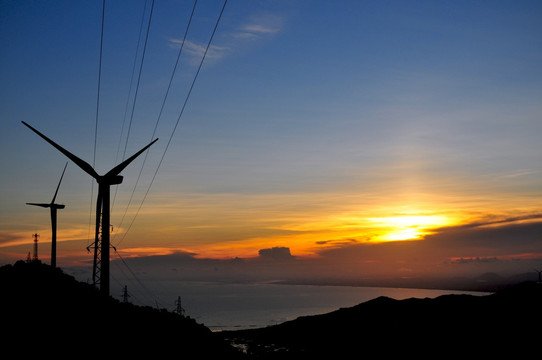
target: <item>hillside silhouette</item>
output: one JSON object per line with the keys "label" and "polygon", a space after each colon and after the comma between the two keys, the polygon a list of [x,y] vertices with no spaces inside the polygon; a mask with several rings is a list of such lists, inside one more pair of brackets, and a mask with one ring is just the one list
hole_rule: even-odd
{"label": "hillside silhouette", "polygon": [[407,356],[415,358],[502,358],[508,356],[515,358],[537,358],[542,337],[541,323],[542,285],[531,282],[525,282],[486,296],[464,295],[445,295],[435,298],[397,300],[386,297],[380,297],[350,308],[343,308],[327,314],[301,317],[281,324],[258,329],[231,331],[220,333],[224,338],[244,347],[253,359],[297,359],[320,358],[347,359],[368,358],[403,358]]}
{"label": "hillside silhouette", "polygon": [[203,359],[293,359],[326,358],[330,359],[415,357],[420,358],[489,358],[493,357],[536,358],[539,351],[542,297],[542,284],[525,282],[485,296],[463,295],[445,295],[435,298],[397,300],[386,297],[380,297],[349,308],[343,308],[327,314],[301,317],[281,324],[263,328],[215,333],[191,319],[168,311],[122,303],[110,297],[104,297],[97,289],[39,261],[29,262],[18,261],[14,264],[0,267],[0,305],[4,350],[15,357],[50,356],[57,358],[117,357]]}
{"label": "hillside silhouette", "polygon": [[186,359],[206,358],[231,359],[242,358],[242,354],[202,325],[189,318],[167,311],[120,302],[110,297],[105,297],[93,286],[83,283],[55,268],[37,261],[27,262],[19,261],[14,264],[0,267],[0,307],[2,323],[2,339],[4,353],[10,353],[13,357],[50,356],[54,358],[89,358],[94,355],[103,358],[126,358],[130,356],[159,358],[170,357]]}

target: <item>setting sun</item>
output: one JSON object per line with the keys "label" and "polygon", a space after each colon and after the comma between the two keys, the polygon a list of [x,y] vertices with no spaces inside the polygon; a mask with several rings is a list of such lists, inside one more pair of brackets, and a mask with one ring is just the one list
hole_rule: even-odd
{"label": "setting sun", "polygon": [[451,220],[445,216],[437,215],[397,215],[399,216],[387,217],[371,218],[370,220],[383,229],[382,234],[377,238],[384,241],[417,240],[422,238],[423,236],[431,233],[431,229],[442,227],[451,224]]}

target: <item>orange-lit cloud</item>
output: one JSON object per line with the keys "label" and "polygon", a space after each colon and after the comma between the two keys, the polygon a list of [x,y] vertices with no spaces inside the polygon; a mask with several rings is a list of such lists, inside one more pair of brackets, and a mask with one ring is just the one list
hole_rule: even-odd
{"label": "orange-lit cloud", "polygon": [[[112,243],[123,258],[171,255],[180,252],[202,259],[256,258],[260,249],[286,246],[295,257],[317,258],[333,250],[362,248],[366,245],[388,242],[392,245],[384,248],[393,253],[393,243],[415,240],[428,243],[423,248],[438,254],[440,250],[433,245],[435,239],[465,230],[533,222],[540,219],[536,202],[513,197],[501,199],[498,207],[489,197],[463,197],[460,201],[452,195],[432,195],[428,193],[414,195],[381,196],[345,191],[345,192],[244,194],[224,193],[213,194],[193,193],[158,194],[148,200],[133,225],[129,227],[136,211],[129,211],[120,227],[121,210],[113,213]],[[64,216],[59,219],[59,261],[88,264],[93,258],[85,249],[94,237],[93,224],[89,230],[87,212],[76,215]],[[31,231],[11,231],[7,229],[0,234],[0,246],[7,257],[19,253],[23,259],[31,248]],[[43,224],[39,229],[44,245],[48,240],[50,230],[46,218],[34,220]],[[447,259],[459,256],[494,256],[500,254],[467,252],[442,256]],[[359,261],[375,264],[388,257],[382,254],[371,258],[361,257]],[[470,247],[459,238],[454,240],[466,249]],[[524,252],[537,252],[526,248]],[[49,253],[44,249],[44,257]],[[495,206],[492,210],[487,204]]]}
{"label": "orange-lit cloud", "polygon": [[465,203],[457,203],[457,199],[441,195],[431,198],[428,194],[420,195],[415,203],[402,203],[403,197],[398,197],[397,204],[380,198],[345,192],[341,193],[226,194],[178,194],[151,199],[145,206],[131,229],[126,233],[126,227],[117,228],[118,235],[113,235],[113,244],[119,246],[119,251],[131,249],[135,252],[145,253],[145,247],[151,253],[157,249],[190,251],[199,257],[226,258],[256,256],[258,249],[276,246],[288,246],[294,254],[302,256],[314,255],[327,246],[334,247],[345,239],[354,239],[358,242],[370,242],[408,240],[422,240],[437,229],[465,224],[483,223],[489,226],[488,220],[495,222],[513,218],[515,214],[522,214],[520,221],[536,220],[536,208],[530,204],[506,201],[499,208],[507,207],[511,210],[498,212],[486,208],[488,200],[480,199],[475,204],[471,198],[466,209],[461,208]]}

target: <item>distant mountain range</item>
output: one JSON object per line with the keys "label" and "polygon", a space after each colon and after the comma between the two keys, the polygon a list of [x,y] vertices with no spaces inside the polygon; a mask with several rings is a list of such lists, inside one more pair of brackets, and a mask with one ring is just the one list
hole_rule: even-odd
{"label": "distant mountain range", "polygon": [[136,306],[103,296],[91,285],[79,282],[59,269],[37,262],[20,262],[0,267],[0,313],[2,321],[2,341],[4,353],[16,357],[93,358],[126,358],[237,359],[333,359],[390,358],[412,356],[419,358],[485,358],[511,356],[516,359],[534,356],[539,351],[542,296],[542,284],[524,282],[485,296],[461,295],[444,295],[437,298],[395,300],[387,297],[380,297],[353,307],[340,309],[323,315],[307,316],[265,328],[214,333],[194,320],[163,309]]}
{"label": "distant mountain range", "polygon": [[535,271],[527,273],[520,273],[508,276],[504,276],[494,273],[486,273],[475,276],[447,277],[435,277],[391,278],[363,279],[357,280],[353,279],[323,278],[304,278],[292,279],[278,282],[278,283],[304,285],[326,285],[378,287],[406,288],[448,290],[491,292],[496,292],[516,284],[523,282],[534,281],[539,277]]}

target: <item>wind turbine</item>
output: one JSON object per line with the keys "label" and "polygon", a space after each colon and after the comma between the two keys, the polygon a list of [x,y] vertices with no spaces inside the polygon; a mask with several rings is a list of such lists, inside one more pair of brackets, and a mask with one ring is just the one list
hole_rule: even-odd
{"label": "wind turbine", "polygon": [[[95,284],[100,283],[100,292],[106,296],[109,296],[109,270],[110,248],[110,186],[121,184],[124,178],[119,173],[149,147],[159,139],[157,138],[129,158],[116,166],[104,175],[100,175],[95,171],[91,165],[68,151],[22,120],[22,123],[33,131],[70,159],[84,171],[95,179],[98,184],[98,191],[96,207],[96,242],[95,246],[100,249],[100,271],[99,281],[94,280]],[[101,224],[101,240],[99,245],[98,242],[100,225]],[[98,274],[95,268],[94,275]],[[100,212],[101,214],[101,223],[100,221]]]}
{"label": "wind turbine", "polygon": [[55,201],[60,185],[66,169],[68,163],[66,163],[59,182],[56,189],[54,196],[51,203],[26,203],[27,205],[31,205],[38,206],[50,209],[51,222],[52,230],[52,236],[51,259],[51,265],[53,268],[56,267],[56,241],[57,219],[57,209],[64,209],[65,205],[60,204],[56,204]]}

